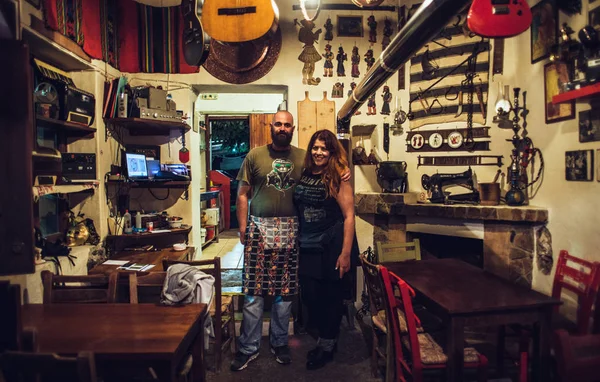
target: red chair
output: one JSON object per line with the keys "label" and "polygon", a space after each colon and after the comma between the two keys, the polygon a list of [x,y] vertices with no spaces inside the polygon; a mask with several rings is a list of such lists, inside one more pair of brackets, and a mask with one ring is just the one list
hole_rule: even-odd
{"label": "red chair", "polygon": [[599,371],[600,361],[600,335],[579,335],[575,336],[569,335],[566,330],[558,330],[554,332],[554,346],[557,365],[557,369],[560,381],[565,382],[577,381],[578,382],[591,382],[600,381],[600,375]]}
{"label": "red chair", "polygon": [[[591,262],[572,256],[565,250],[561,250],[558,259],[552,290],[552,298],[561,299],[563,290],[568,290],[576,294],[578,299],[576,321],[574,325],[559,312],[560,305],[556,305],[553,317],[553,327],[557,329],[562,328],[568,329],[571,334],[582,335],[590,333],[590,328],[592,309],[600,288],[600,263]],[[520,335],[520,382],[527,382],[529,340],[531,336],[531,329],[517,325],[510,326]]]}
{"label": "red chair", "polygon": [[[386,267],[380,265],[379,269],[385,291],[384,295],[389,327],[391,332],[391,339],[395,357],[396,381],[405,381],[404,372],[412,376],[412,382],[423,382],[423,370],[432,369],[438,369],[442,370],[446,368],[448,358],[441,346],[437,343],[429,333],[424,332],[418,333],[421,328],[413,310],[412,299],[415,295],[414,291],[407,283],[392,272],[388,271]],[[475,368],[478,372],[478,381],[486,381],[488,360],[484,355],[480,354],[473,348],[464,348],[464,368]],[[402,335],[400,328],[399,313],[405,317],[408,330],[408,335]],[[408,361],[403,358],[402,345],[411,352]]]}

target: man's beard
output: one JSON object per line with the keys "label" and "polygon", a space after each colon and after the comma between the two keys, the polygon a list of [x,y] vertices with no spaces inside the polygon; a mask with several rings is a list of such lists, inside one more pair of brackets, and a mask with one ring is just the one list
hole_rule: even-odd
{"label": "man's beard", "polygon": [[271,133],[272,141],[276,146],[281,147],[286,147],[290,145],[292,138],[292,134],[282,133],[275,133],[275,131],[271,130]]}

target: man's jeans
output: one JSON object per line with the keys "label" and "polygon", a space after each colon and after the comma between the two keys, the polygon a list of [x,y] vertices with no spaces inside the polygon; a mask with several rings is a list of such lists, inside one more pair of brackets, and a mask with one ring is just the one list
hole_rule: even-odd
{"label": "man's jeans", "polygon": [[[241,334],[239,338],[239,350],[245,354],[253,354],[259,350],[262,333],[264,302],[263,296],[256,296],[246,295],[244,300],[243,313],[243,320],[241,324]],[[270,326],[270,342],[273,347],[283,346],[288,344],[288,329],[291,313],[292,301],[283,301],[282,296],[277,296],[272,304]]]}

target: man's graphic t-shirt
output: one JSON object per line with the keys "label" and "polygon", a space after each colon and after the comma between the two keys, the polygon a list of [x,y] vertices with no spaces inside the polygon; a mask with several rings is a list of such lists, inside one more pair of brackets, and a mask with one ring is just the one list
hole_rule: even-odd
{"label": "man's graphic t-shirt", "polygon": [[260,217],[275,217],[296,216],[296,211],[293,202],[293,191],[300,178],[305,154],[305,150],[291,146],[290,150],[282,151],[273,150],[270,144],[251,150],[246,157],[236,179],[251,184],[252,190],[249,215]]}

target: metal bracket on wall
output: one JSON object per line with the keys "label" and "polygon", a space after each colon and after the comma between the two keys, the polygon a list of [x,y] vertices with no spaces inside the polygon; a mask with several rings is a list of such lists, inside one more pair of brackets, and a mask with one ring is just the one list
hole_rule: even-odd
{"label": "metal bracket on wall", "polygon": [[484,155],[468,155],[464,156],[418,156],[418,163],[417,167],[424,166],[495,166],[502,167],[503,165],[502,160],[504,156]]}

